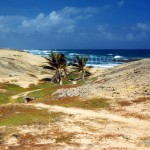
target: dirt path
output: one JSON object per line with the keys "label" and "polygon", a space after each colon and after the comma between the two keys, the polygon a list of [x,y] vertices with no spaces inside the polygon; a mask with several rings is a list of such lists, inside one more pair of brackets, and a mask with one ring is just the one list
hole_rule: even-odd
{"label": "dirt path", "polygon": [[13,99],[16,99],[20,97],[24,97],[28,95],[27,94],[38,91],[43,90],[41,89],[36,89],[38,90],[29,91],[17,94],[17,95],[12,96]]}
{"label": "dirt path", "polygon": [[[53,112],[62,112],[66,114],[63,119],[59,122],[54,124],[57,126],[57,129],[64,132],[63,134],[74,134],[73,140],[73,143],[80,143],[80,148],[76,148],[79,149],[89,149],[93,150],[98,149],[103,146],[102,150],[106,149],[108,150],[112,149],[119,150],[125,150],[123,149],[130,150],[148,150],[147,146],[146,145],[150,135],[150,122],[136,118],[132,117],[126,118],[118,114],[113,113],[105,110],[98,110],[100,111],[92,110],[88,110],[76,108],[69,108],[58,106],[52,106],[40,103],[36,104],[30,104],[25,104],[34,107],[38,109],[47,109],[50,113]],[[144,139],[142,138],[146,138],[147,141],[145,143],[140,139]],[[49,128],[45,127],[45,130],[49,130]],[[62,150],[65,150],[65,148],[62,148]],[[72,144],[69,145],[72,147]],[[52,127],[53,129],[56,127]]]}
{"label": "dirt path", "polygon": [[76,108],[67,108],[59,106],[50,106],[45,104],[39,103],[37,104],[29,104],[27,105],[33,106],[39,109],[48,109],[51,113],[51,111],[58,112],[62,112],[68,114],[70,114],[82,117],[87,117],[94,118],[107,119],[113,121],[122,122],[127,123],[134,126],[137,126],[137,124],[143,128],[149,128],[150,124],[148,121],[140,120],[136,118],[125,118],[125,117],[113,114],[108,111],[104,110],[98,111],[91,110],[87,110]]}
{"label": "dirt path", "polygon": [[[25,126],[19,126],[15,128],[20,136],[25,135],[23,141],[28,139],[29,141],[24,145],[27,145],[33,149],[36,149],[35,146],[39,147],[40,146],[46,146],[50,149],[54,149],[58,150],[60,149],[64,150],[69,149],[85,149],[96,150],[94,149],[111,150],[149,150],[150,145],[148,145],[150,134],[150,123],[146,120],[141,120],[137,118],[132,117],[128,118],[122,116],[106,110],[98,110],[100,111],[93,110],[89,110],[77,108],[69,108],[58,106],[53,106],[40,103],[28,103],[26,104],[13,104],[14,105],[21,105],[27,107],[32,107],[40,110],[47,109],[49,113],[56,112],[60,112],[64,113],[60,120],[55,120],[55,122],[51,122],[45,125],[36,124],[31,126],[23,125]],[[6,142],[6,145],[14,145],[13,140],[11,135],[8,140],[10,143]],[[12,105],[12,104],[6,104],[3,106]],[[38,149],[44,149],[43,147]],[[18,141],[17,137],[15,140]]]}

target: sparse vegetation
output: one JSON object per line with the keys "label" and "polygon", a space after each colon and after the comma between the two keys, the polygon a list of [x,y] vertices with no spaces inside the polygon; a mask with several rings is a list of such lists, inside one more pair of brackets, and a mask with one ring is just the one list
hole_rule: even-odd
{"label": "sparse vegetation", "polygon": [[59,121],[64,114],[64,113],[57,112],[53,112],[49,113],[46,109],[39,110],[28,106],[28,107],[16,105],[12,105],[8,106],[0,107],[0,126],[11,126],[26,125],[41,124],[39,125],[50,123],[48,122],[52,122]]}
{"label": "sparse vegetation", "polygon": [[67,107],[74,107],[86,109],[96,109],[109,107],[109,99],[103,99],[101,98],[97,99],[83,100],[85,101],[78,99],[78,97],[71,98],[67,97],[69,98],[65,98],[60,100],[53,100],[52,102],[52,100],[49,102],[48,103],[52,105],[57,105]]}
{"label": "sparse vegetation", "polygon": [[[34,96],[33,97],[37,98],[39,96],[41,97],[46,94],[52,94],[50,93],[54,92],[55,87],[59,85],[46,83],[40,83],[42,84],[34,85],[33,85],[28,88],[22,88],[16,85],[10,84],[3,84],[2,88],[6,90],[4,91],[6,92],[0,93],[1,94],[0,99],[0,104],[11,103],[22,103],[23,101],[23,97],[19,97],[16,99],[14,99],[11,97],[20,93],[32,91],[38,89],[42,89],[43,92],[39,92],[41,91],[32,93],[30,94]],[[45,92],[47,93],[42,93]]]}
{"label": "sparse vegetation", "polygon": [[74,63],[72,65],[76,67],[76,69],[75,67],[76,71],[81,72],[81,79],[85,80],[83,79],[85,79],[85,75],[86,71],[85,69],[87,61],[88,61],[89,57],[82,56],[80,57],[81,56],[76,56],[74,59]]}
{"label": "sparse vegetation", "polygon": [[[142,69],[145,66],[149,66],[149,61],[144,65],[127,65],[124,67],[118,67],[111,69],[107,69],[101,74],[89,69],[94,74],[90,79],[86,78],[88,75],[85,65],[88,58],[82,57],[77,57],[72,67],[67,66],[65,58],[59,54],[59,58],[64,59],[64,64],[59,66],[59,72],[56,71],[57,67],[53,68],[55,72],[42,69],[41,65],[46,61],[43,59],[40,64],[37,58],[35,65],[31,64],[27,67],[24,64],[20,72],[16,73],[16,68],[19,68],[18,60],[13,69],[9,71],[7,83],[0,83],[0,149],[78,149],[82,148],[91,149],[96,149],[100,146],[109,149],[124,149],[132,147],[134,149],[138,148],[143,149],[148,145],[149,147],[149,136],[142,142],[146,142],[146,146],[140,146],[138,144],[145,134],[149,133],[149,92],[149,84],[148,80],[149,70],[145,69],[147,71],[143,77],[143,70],[135,74],[131,70],[137,66]],[[30,85],[28,88],[24,88],[8,83],[12,83],[22,85],[27,82],[18,83],[20,82],[16,79],[21,80],[20,76],[28,74],[27,78],[29,78],[27,86]],[[98,98],[86,99],[88,94],[83,95],[89,90],[92,91],[90,96],[94,98],[95,92]],[[18,58],[20,59],[21,55],[15,54],[14,57],[9,59],[8,64],[12,64],[14,59]],[[21,104],[26,97],[34,99],[28,103]],[[130,94],[132,99],[136,93],[137,99],[133,100],[127,99]],[[50,83],[50,77],[54,73],[56,73],[52,79],[55,83]],[[54,60],[51,62],[59,62],[57,58],[53,54]],[[53,95],[51,94],[59,89],[61,90]],[[49,80],[38,80],[45,77]],[[63,79],[63,85],[58,85]],[[70,93],[68,92],[69,88],[73,88]],[[135,85],[130,81],[133,79]],[[58,93],[62,91],[62,96]],[[106,96],[107,98],[103,98],[100,96]],[[39,63],[40,67],[35,66]],[[140,93],[143,97],[139,98]],[[6,63],[5,70],[8,67]],[[114,87],[117,81],[117,87]],[[40,82],[36,86],[37,81]],[[79,88],[78,86],[85,84]],[[125,93],[127,89],[129,93]],[[96,81],[96,86],[93,86]],[[33,78],[36,82],[32,81]],[[47,67],[51,67],[49,64]],[[64,91],[68,91],[65,94]],[[115,95],[114,93],[120,93]],[[107,99],[109,97],[113,99]],[[90,83],[86,85],[85,83]]]}
{"label": "sparse vegetation", "polygon": [[72,138],[73,138],[74,133],[60,133],[62,132],[58,133],[58,131],[56,135],[58,136],[55,138],[55,143],[60,143],[65,142],[66,143],[70,143]]}
{"label": "sparse vegetation", "polygon": [[51,55],[50,53],[49,58],[46,58],[48,62],[48,65],[45,65],[44,68],[47,69],[55,70],[55,73],[51,80],[51,82],[59,83],[61,85],[63,84],[62,77],[63,73],[64,73],[66,77],[66,71],[67,61],[65,55],[60,53],[61,54],[54,53],[56,52],[51,52]]}

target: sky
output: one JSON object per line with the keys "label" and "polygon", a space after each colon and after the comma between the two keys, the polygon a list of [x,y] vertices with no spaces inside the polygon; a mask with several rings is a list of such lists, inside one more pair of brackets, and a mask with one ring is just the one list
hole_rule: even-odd
{"label": "sky", "polygon": [[0,47],[3,48],[28,49],[150,49],[150,0],[0,0]]}

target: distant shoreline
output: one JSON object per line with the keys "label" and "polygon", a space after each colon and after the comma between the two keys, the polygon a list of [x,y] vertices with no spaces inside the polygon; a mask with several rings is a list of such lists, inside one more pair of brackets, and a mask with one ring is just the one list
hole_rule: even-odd
{"label": "distant shoreline", "polygon": [[[86,55],[90,56],[90,59],[87,64],[88,68],[90,66],[96,68],[110,68],[126,63],[140,60],[144,58],[150,58],[150,51],[149,49],[143,50],[137,50],[135,54],[135,50],[117,50],[113,49],[111,50],[107,49],[101,50],[103,49],[97,50],[99,49],[94,50],[90,49],[92,50],[86,49],[88,50],[83,49],[79,50],[80,49],[74,50],[76,49],[62,49],[55,50],[47,49],[39,49],[23,50],[15,49],[7,48],[9,49],[4,49],[6,50],[12,50],[24,52],[30,53],[34,55],[42,56],[46,57],[51,53],[49,52],[53,51],[57,53],[63,53],[68,58],[68,62],[74,58],[74,56],[78,56],[77,55],[81,56]],[[0,50],[5,50],[3,49],[1,49]],[[142,53],[146,52],[145,53],[145,54]]]}
{"label": "distant shoreline", "polygon": [[111,68],[119,65],[122,64],[129,62],[136,61],[140,60],[144,58],[150,58],[150,50],[136,50],[136,52],[135,54],[135,50],[122,50],[116,49],[118,50],[112,49],[103,49],[105,50],[99,49],[101,50],[95,49],[86,49],[88,50],[82,49],[45,49],[32,49],[30,50],[25,50],[23,51],[29,52],[33,54],[43,56],[47,56],[49,55],[51,51],[53,51],[57,53],[62,53],[68,58],[68,62],[72,60],[74,57],[75,56],[79,55],[80,56],[90,56],[90,58],[87,64],[87,66],[91,66],[97,68]]}

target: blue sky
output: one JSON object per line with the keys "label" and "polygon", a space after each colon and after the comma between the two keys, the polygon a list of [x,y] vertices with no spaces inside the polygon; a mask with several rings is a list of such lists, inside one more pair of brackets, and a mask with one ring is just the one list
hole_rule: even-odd
{"label": "blue sky", "polygon": [[135,49],[150,48],[150,0],[41,0],[2,0],[0,6],[0,47],[5,48],[33,49],[42,48],[51,48],[55,49],[59,48],[66,49],[77,49],[75,48],[89,49],[93,48],[98,49]]}

